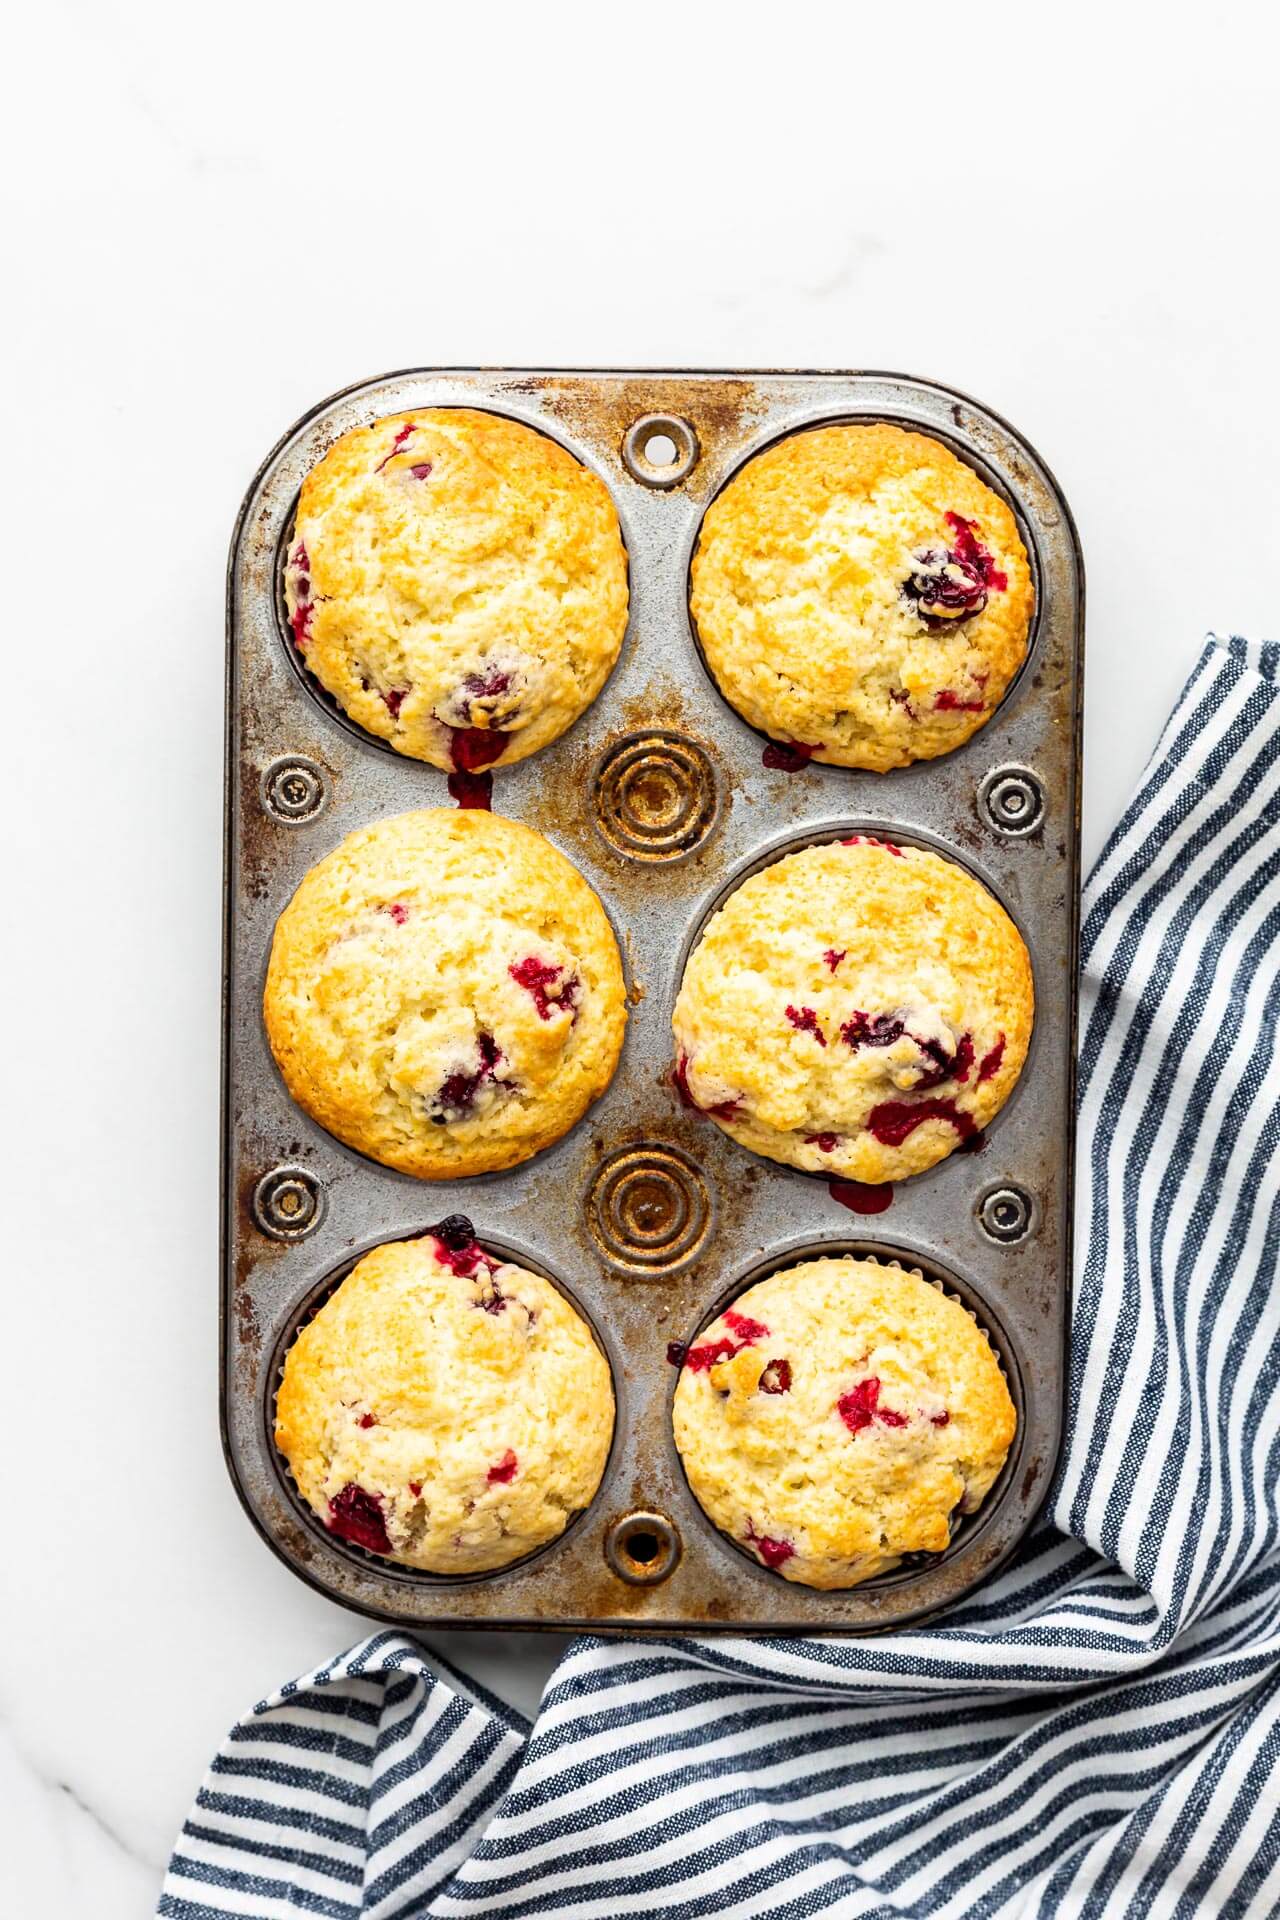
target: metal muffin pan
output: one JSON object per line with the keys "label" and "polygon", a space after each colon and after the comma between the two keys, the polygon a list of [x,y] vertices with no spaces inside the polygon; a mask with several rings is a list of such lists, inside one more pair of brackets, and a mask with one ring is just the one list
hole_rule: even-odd
{"label": "metal muffin pan", "polygon": [[[1070,1287],[1083,571],[1071,514],[1049,471],[1015,430],[972,400],[928,382],[876,373],[580,372],[438,369],[374,379],[322,403],[285,436],[254,479],[237,521],[229,567],[221,1341],[223,1440],[232,1479],[259,1532],[302,1579],[366,1615],[411,1625],[613,1630],[866,1632],[915,1622],[964,1596],[1017,1546],[1046,1492],[1060,1443]],[[505,413],[557,438],[610,486],[630,559],[631,617],[619,663],[595,705],[552,747],[494,776],[494,809],[536,827],[572,859],[605,902],[621,941],[631,1000],[628,1036],[613,1085],[570,1135],[524,1166],[467,1180],[423,1184],[345,1149],[292,1104],[273,1064],[261,1019],[261,991],[274,922],[307,870],[357,826],[416,807],[450,804],[444,773],[398,755],[354,726],[301,671],[280,615],[280,566],[303,476],[343,431],[390,412],[456,404]],[[835,1199],[826,1180],[754,1157],[676,1101],[669,1019],[686,951],[726,886],[777,853],[840,829],[935,845],[978,875],[1018,921],[1031,952],[1038,1004],[1032,1048],[1019,1085],[981,1144],[894,1188],[889,1209],[862,1217]],[[688,619],[688,567],[706,504],[745,459],[792,430],[848,418],[890,420],[942,438],[1015,508],[1036,575],[1037,610],[1027,661],[997,714],[968,744],[943,759],[876,776],[811,763],[792,775],[763,765],[764,740],[733,713],[706,672]],[[403,1570],[332,1537],[300,1501],[270,1437],[279,1364],[295,1329],[361,1253],[461,1211],[482,1241],[559,1283],[589,1319],[613,1369],[618,1426],[598,1497],[557,1542],[503,1571],[457,1579]],[[816,1252],[858,1251],[916,1264],[972,1309],[998,1349],[1019,1413],[1018,1435],[999,1483],[946,1550],[842,1593],[812,1592],[756,1564],[710,1525],[688,1489],[672,1439],[670,1342],[687,1342],[725,1302],[765,1273]]]}

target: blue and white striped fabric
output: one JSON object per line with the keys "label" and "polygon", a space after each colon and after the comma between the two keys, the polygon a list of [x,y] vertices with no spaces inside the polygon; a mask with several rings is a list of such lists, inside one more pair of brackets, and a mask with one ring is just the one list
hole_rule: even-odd
{"label": "blue and white striped fabric", "polygon": [[576,1642],[557,1669],[534,1727],[449,1685],[407,1638],[385,1632],[260,1703],[221,1749],[179,1840],[158,1911],[174,1920],[285,1916],[671,1916],[1126,1916],[1272,1916],[1280,1906],[1280,1059],[1280,647],[1228,640],[1207,645],[1135,797],[1093,872],[1085,900],[1077,1282],[1068,1440],[1042,1524],[1012,1566],[938,1624],[884,1639]]}

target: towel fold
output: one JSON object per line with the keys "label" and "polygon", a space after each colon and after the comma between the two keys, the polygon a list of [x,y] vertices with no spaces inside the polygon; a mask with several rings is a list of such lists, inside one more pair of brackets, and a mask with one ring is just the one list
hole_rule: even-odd
{"label": "towel fold", "polygon": [[576,1640],[556,1670],[533,1726],[393,1633],[381,1633],[261,1702],[222,1746],[179,1839],[157,1911],[173,1920],[451,1916],[915,1916],[929,1920],[1007,1915],[1267,1919],[1280,1907],[1280,1066],[1280,645],[1211,638],[1085,891],[1082,960],[1076,1286],[1065,1447],[1041,1521],[1009,1567],[934,1624],[876,1639]]}

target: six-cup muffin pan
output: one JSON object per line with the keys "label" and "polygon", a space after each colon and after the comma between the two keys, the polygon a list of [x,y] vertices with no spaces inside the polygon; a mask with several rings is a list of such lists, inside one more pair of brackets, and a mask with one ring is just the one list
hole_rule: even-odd
{"label": "six-cup muffin pan", "polygon": [[[425,370],[367,382],[319,405],[285,436],[254,479],[236,525],[229,570],[222,1244],[222,1418],[227,1461],[242,1502],[267,1542],[304,1580],[364,1614],[407,1624],[609,1629],[867,1631],[916,1621],[964,1596],[1016,1547],[1045,1495],[1059,1447],[1069,1310],[1083,576],[1072,516],[1045,465],[1015,430],[971,400],[930,383],[883,374]],[[274,922],[306,871],[354,828],[413,807],[450,805],[445,776],[361,732],[308,677],[282,620],[281,567],[302,477],[345,429],[406,408],[452,404],[504,412],[558,439],[611,488],[630,559],[631,619],[618,666],[596,703],[558,743],[494,777],[493,808],[539,829],[579,867],[611,913],[628,972],[630,1025],[615,1082],[571,1134],[524,1166],[467,1180],[423,1184],[343,1148],[289,1100],[265,1042],[260,997]],[[1020,926],[1034,963],[1037,1015],[1031,1050],[1018,1087],[983,1139],[893,1190],[887,1208],[860,1212],[877,1197],[751,1156],[676,1098],[670,1013],[686,956],[711,911],[740,879],[789,849],[858,831],[934,848],[978,876]],[[700,657],[687,608],[689,562],[706,504],[747,458],[786,433],[835,420],[887,420],[934,434],[1014,507],[1034,571],[1038,603],[1026,662],[995,716],[949,757],[879,776],[808,763],[793,774],[763,764],[764,741],[723,702]],[[468,1214],[483,1245],[553,1279],[587,1316],[612,1367],[618,1409],[614,1446],[596,1499],[551,1546],[499,1572],[456,1579],[404,1570],[333,1537],[300,1501],[271,1437],[282,1356],[303,1321],[369,1247],[419,1233],[451,1212]],[[807,1255],[860,1252],[917,1266],[971,1308],[999,1351],[1020,1421],[1003,1475],[977,1514],[958,1523],[950,1548],[845,1592],[814,1592],[759,1565],[711,1526],[687,1487],[670,1432],[675,1370],[666,1358],[746,1285]]]}

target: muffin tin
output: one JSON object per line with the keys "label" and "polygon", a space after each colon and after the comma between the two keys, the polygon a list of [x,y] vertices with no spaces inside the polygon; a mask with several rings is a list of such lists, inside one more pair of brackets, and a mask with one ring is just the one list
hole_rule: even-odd
{"label": "muffin tin", "polygon": [[[1019,434],[974,401],[933,384],[888,374],[426,370],[369,381],[321,404],[285,436],[254,479],[236,525],[229,570],[222,1238],[222,1426],[228,1465],[245,1508],[269,1544],[304,1580],[366,1615],[411,1625],[617,1630],[866,1632],[915,1622],[964,1596],[1016,1547],[1046,1493],[1060,1442],[1070,1287],[1083,571],[1072,517],[1050,473]],[[260,999],[274,921],[307,870],[355,827],[415,807],[450,804],[445,776],[362,733],[308,678],[281,620],[281,566],[302,477],[344,430],[385,414],[428,405],[488,407],[551,434],[603,477],[615,501],[630,559],[631,617],[620,661],[599,699],[558,743],[494,776],[494,808],[539,829],[572,859],[601,897],[620,937],[631,999],[628,1037],[614,1084],[569,1136],[524,1166],[467,1180],[425,1184],[364,1159],[323,1132],[289,1100],[265,1042]],[[1022,1080],[981,1144],[894,1188],[887,1210],[852,1212],[823,1179],[753,1157],[676,1100],[669,1016],[686,954],[713,907],[746,874],[795,846],[858,830],[936,848],[981,878],[1020,925],[1034,964],[1038,1017]],[[1014,507],[1036,576],[1037,610],[1026,663],[991,722],[949,757],[879,776],[810,764],[791,774],[763,765],[764,741],[726,705],[704,668],[687,614],[688,566],[706,503],[747,458],[786,432],[847,418],[890,420],[944,440]],[[558,1282],[591,1323],[614,1371],[618,1427],[599,1495],[558,1541],[505,1570],[460,1579],[401,1570],[331,1536],[300,1501],[270,1437],[280,1363],[299,1325],[365,1250],[465,1212],[483,1243]],[[817,1253],[860,1252],[917,1265],[973,1310],[999,1352],[1019,1414],[1018,1434],[1000,1481],[946,1551],[844,1592],[813,1592],[759,1566],[713,1528],[688,1490],[672,1441],[670,1342],[686,1342],[739,1291],[776,1268]]]}

